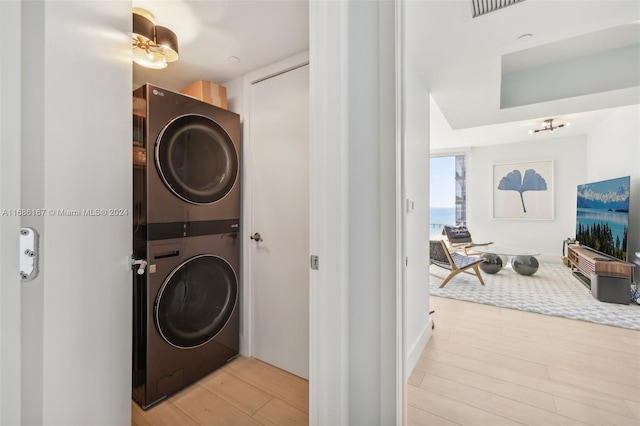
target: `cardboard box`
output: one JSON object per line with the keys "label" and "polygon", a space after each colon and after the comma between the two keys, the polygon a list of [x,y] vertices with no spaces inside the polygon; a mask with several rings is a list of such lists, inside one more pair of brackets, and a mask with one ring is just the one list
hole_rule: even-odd
{"label": "cardboard box", "polygon": [[214,83],[202,80],[199,80],[181,90],[181,93],[193,97],[202,101],[222,108],[227,109],[227,96],[225,87]]}

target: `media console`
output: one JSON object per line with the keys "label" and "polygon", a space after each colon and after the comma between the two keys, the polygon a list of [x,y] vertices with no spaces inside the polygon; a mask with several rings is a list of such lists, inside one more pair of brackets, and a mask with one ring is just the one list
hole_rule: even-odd
{"label": "media console", "polygon": [[584,246],[574,245],[568,245],[568,261],[574,276],[580,280],[591,292],[594,297],[601,301],[614,303],[629,304],[631,296],[631,283],[633,279],[633,273],[635,265],[603,254]]}

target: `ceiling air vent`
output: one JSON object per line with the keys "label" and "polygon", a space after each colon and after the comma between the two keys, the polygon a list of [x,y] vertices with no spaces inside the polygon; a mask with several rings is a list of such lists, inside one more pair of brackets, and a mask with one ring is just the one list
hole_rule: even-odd
{"label": "ceiling air vent", "polygon": [[523,1],[525,0],[471,0],[473,16],[475,18],[483,15],[506,7]]}

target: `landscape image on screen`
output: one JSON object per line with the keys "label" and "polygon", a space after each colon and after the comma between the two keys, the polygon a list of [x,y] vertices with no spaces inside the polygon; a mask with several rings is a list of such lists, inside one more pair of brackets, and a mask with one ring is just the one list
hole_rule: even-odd
{"label": "landscape image on screen", "polygon": [[577,205],[576,238],[581,244],[599,252],[627,261],[627,236],[629,217],[630,176],[615,179],[579,185],[577,189]]}

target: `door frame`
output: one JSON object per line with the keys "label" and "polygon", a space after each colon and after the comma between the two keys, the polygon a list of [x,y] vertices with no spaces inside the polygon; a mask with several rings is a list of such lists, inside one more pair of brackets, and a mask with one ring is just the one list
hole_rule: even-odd
{"label": "door frame", "polygon": [[253,308],[252,290],[254,284],[251,279],[252,273],[252,247],[249,237],[254,232],[251,228],[253,207],[252,202],[252,177],[251,168],[246,166],[252,162],[252,140],[250,126],[252,112],[250,108],[253,84],[296,68],[309,64],[309,52],[305,51],[294,56],[246,74],[243,78],[242,85],[242,102],[244,113],[241,113],[242,121],[242,139],[241,154],[242,162],[241,173],[243,185],[242,190],[241,231],[240,229],[242,261],[242,319],[240,353],[249,357],[253,354],[252,341]]}
{"label": "door frame", "polygon": [[[306,200],[298,200],[295,204],[306,203],[305,213],[295,212],[280,226],[291,227],[303,226],[307,235],[301,234],[294,246],[301,251],[293,252],[290,245],[280,246],[284,241],[281,236],[275,238],[279,241],[272,241],[275,245],[268,244],[271,239],[267,236],[266,250],[274,257],[276,251],[283,249],[278,258],[265,259],[266,253],[255,243],[245,236],[246,251],[249,255],[247,265],[251,275],[246,276],[250,283],[250,308],[251,322],[249,328],[251,332],[251,355],[267,362],[270,357],[272,364],[303,378],[308,378],[309,364],[309,307],[309,269],[304,267],[308,264],[309,245],[308,240],[309,224],[308,201],[310,197],[308,180],[309,172],[309,156],[307,152],[306,158],[301,158],[293,175],[308,182],[305,186]],[[258,115],[264,115],[267,110],[259,106],[256,95],[263,101],[283,93],[287,103],[289,83],[295,84],[300,90],[304,90],[308,99],[309,87],[308,76],[309,62],[304,57],[296,58],[292,62],[303,61],[296,65],[286,67],[282,70],[252,81],[247,92],[247,110],[252,114],[256,111]],[[288,289],[297,295],[290,301],[280,298],[274,299],[264,287],[265,284],[272,284],[269,278],[265,281],[263,274],[267,271],[255,271],[257,261],[263,267],[267,268],[267,264],[271,264],[271,260],[284,266],[281,262],[289,263],[295,258],[295,280],[302,280],[295,285],[298,291],[287,285]],[[245,229],[247,234],[253,234],[258,231],[263,235],[269,233],[269,229],[256,228],[256,226],[266,226],[274,224],[264,210],[269,202],[253,191],[257,186],[263,191],[267,189],[257,176],[246,185],[251,188],[251,199],[250,222]],[[260,131],[254,124],[253,115],[248,117],[245,128],[247,132],[247,140],[251,140],[250,155],[244,159],[248,172],[259,174],[264,178],[265,168],[262,158],[266,155],[263,136],[257,136]],[[268,314],[288,308],[288,303],[300,304],[295,310],[299,312],[293,317],[294,321],[301,321],[289,329],[282,323],[283,329],[278,331],[268,326],[260,325],[269,318]],[[297,343],[290,342],[293,353],[281,351],[289,345],[281,340],[283,348],[277,349],[275,345],[280,337],[276,337],[279,332],[290,331],[301,340]],[[304,150],[309,151],[309,131],[308,127],[298,127],[297,134],[303,139],[296,141],[305,145]],[[271,91],[268,98],[264,97],[264,87],[277,83],[279,88],[277,92]],[[302,118],[299,110],[294,109],[290,112],[300,119],[308,118],[308,113]],[[287,150],[291,147],[290,142],[286,147],[280,143],[281,148]],[[261,123],[264,132],[264,119],[257,118]],[[276,293],[281,292],[283,288],[278,289],[274,286]],[[253,159],[256,153],[260,154],[260,158]],[[276,342],[264,339],[273,337]],[[256,312],[262,312],[261,317],[256,316]],[[283,337],[286,341],[294,335]],[[306,79],[305,83],[296,79]],[[282,119],[290,121],[286,115]],[[266,303],[262,298],[272,301]],[[301,290],[300,285],[307,286]],[[266,334],[260,335],[258,330]],[[291,65],[287,62],[281,65]],[[310,105],[306,102],[307,110]],[[286,187],[287,183],[281,182]],[[299,291],[307,294],[296,293]],[[280,173],[285,169],[279,169]],[[269,247],[276,250],[271,251]]]}
{"label": "door frame", "polygon": [[[310,253],[320,255],[319,270],[311,273],[310,312],[310,421],[310,425],[363,423],[382,424],[403,424],[404,400],[403,298],[404,290],[403,260],[404,242],[402,138],[403,121],[401,76],[402,64],[403,0],[379,0],[370,2],[310,2],[310,68],[311,196]],[[359,356],[361,343],[371,348],[371,361]],[[364,324],[357,319],[361,314],[375,322]],[[366,197],[355,197],[360,192],[370,192]],[[358,175],[365,172],[367,180]]]}
{"label": "door frame", "polygon": [[[251,164],[251,136],[248,124],[251,114],[249,101],[252,83],[309,62],[310,106],[310,254],[320,256],[319,270],[310,270],[310,348],[309,419],[310,425],[333,424],[349,424],[360,419],[377,419],[376,424],[403,424],[404,388],[403,297],[405,284],[403,272],[404,246],[402,158],[402,124],[403,120],[401,83],[402,57],[402,0],[379,0],[372,2],[309,2],[310,31],[309,50],[246,75],[242,80],[241,109],[243,113],[243,164]],[[359,215],[365,213],[356,205],[350,204],[350,194],[355,188],[376,191],[378,199],[375,228],[377,253],[373,261],[377,266],[371,287],[357,271],[362,264],[354,260],[360,249],[369,250],[366,243],[353,237],[352,233],[365,231],[357,223]],[[359,370],[359,358],[350,351],[354,335],[359,337],[361,324],[354,321],[363,305],[351,306],[350,297],[354,284],[363,288],[379,303],[376,308],[365,307],[370,315],[377,309],[375,347],[377,362],[366,371]],[[251,171],[243,167],[243,202],[241,240],[243,260],[243,322],[241,340],[241,354],[251,355],[251,284],[250,279]],[[378,160],[366,160],[378,183],[373,189],[369,182],[362,187],[353,169],[354,138],[366,138],[364,134],[351,133],[351,118],[360,115],[362,106],[367,110],[365,118],[377,124],[365,150],[376,150]],[[367,74],[366,89],[374,93],[380,104],[378,109],[369,108],[368,101],[353,94],[352,87],[366,68]],[[370,405],[352,397],[360,394],[371,395],[378,409],[371,413]],[[370,69],[359,64],[357,52],[376,52],[366,57]]]}

